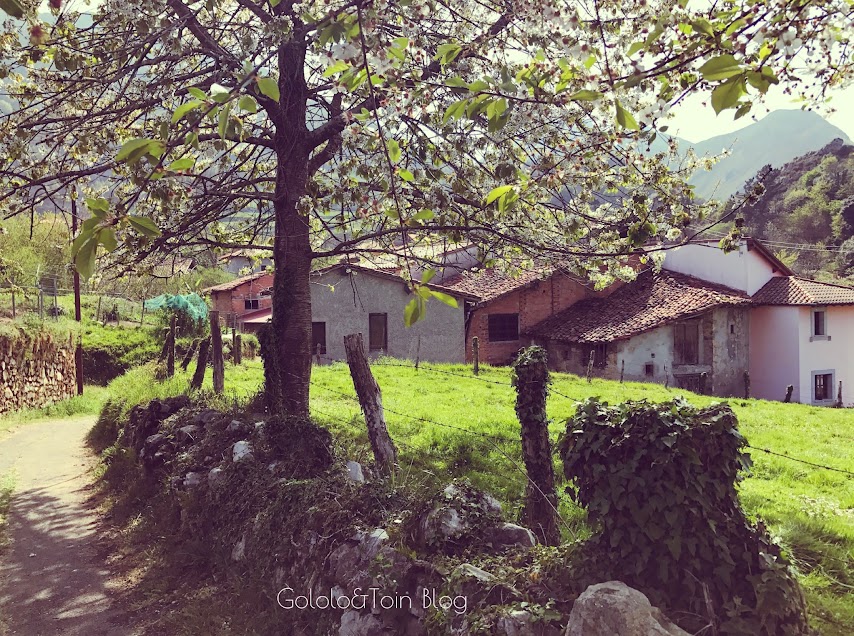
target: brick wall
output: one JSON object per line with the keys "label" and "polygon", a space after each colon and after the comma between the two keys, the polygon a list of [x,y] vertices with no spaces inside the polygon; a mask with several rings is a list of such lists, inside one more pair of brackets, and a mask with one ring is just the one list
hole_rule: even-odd
{"label": "brick wall", "polygon": [[229,315],[240,315],[252,310],[245,308],[245,300],[249,298],[259,298],[258,309],[270,308],[272,302],[270,296],[259,297],[260,292],[269,288],[273,285],[273,273],[268,273],[246,282],[231,290],[212,292],[211,297],[212,309],[219,311],[224,323]]}
{"label": "brick wall", "polygon": [[479,340],[481,361],[493,364],[507,364],[515,353],[522,347],[530,343],[524,338],[510,342],[490,342],[488,327],[490,314],[519,314],[520,333],[555,313],[561,311],[593,293],[589,288],[561,273],[557,273],[548,278],[507,294],[475,310],[470,318],[466,348],[466,359],[471,362],[471,338],[477,336]]}
{"label": "brick wall", "polygon": [[25,408],[36,408],[74,396],[76,391],[74,347],[72,339],[58,339],[48,333],[33,335],[22,332],[15,336],[0,335],[0,414]]}

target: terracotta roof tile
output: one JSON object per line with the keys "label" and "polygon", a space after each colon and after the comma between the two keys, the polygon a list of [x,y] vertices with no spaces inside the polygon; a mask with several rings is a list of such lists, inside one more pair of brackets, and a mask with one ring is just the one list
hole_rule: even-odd
{"label": "terracotta roof tile", "polygon": [[624,339],[676,320],[687,318],[717,306],[750,304],[750,299],[742,292],[682,274],[664,270],[660,272],[647,271],[640,274],[634,282],[626,284],[605,298],[594,298],[583,300],[535,325],[527,331],[527,335],[568,342],[606,342]]}
{"label": "terracotta roof tile", "polygon": [[248,282],[250,282],[268,274],[269,272],[265,271],[260,272],[237,278],[231,281],[210,287],[203,290],[203,293],[217,292],[222,291],[230,291]]}
{"label": "terracotta roof tile", "polygon": [[475,272],[471,271],[460,273],[444,280],[442,285],[460,292],[471,294],[480,298],[481,302],[491,301],[499,297],[529,285],[537,281],[546,279],[552,272],[547,268],[537,268],[521,271],[516,275],[494,268],[486,268]]}
{"label": "terracotta roof tile", "polygon": [[847,287],[805,279],[793,276],[771,278],[752,298],[754,304],[773,305],[817,305],[854,304],[854,289]]}

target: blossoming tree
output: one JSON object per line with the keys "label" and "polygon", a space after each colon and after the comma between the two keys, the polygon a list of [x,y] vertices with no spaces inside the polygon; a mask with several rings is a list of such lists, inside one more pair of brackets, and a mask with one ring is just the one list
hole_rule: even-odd
{"label": "blossoming tree", "polygon": [[[87,16],[51,0],[51,16],[37,17],[25,0],[0,0],[0,8],[28,21],[28,40],[15,20],[7,20],[0,41],[0,71],[7,108],[0,129],[0,204],[5,217],[50,205],[66,211],[79,194],[89,214],[75,243],[77,269],[89,276],[99,250],[111,251],[113,262],[144,268],[169,252],[217,247],[269,247],[262,238],[270,230],[275,261],[273,328],[278,375],[267,387],[283,414],[307,417],[311,354],[311,301],[309,276],[313,260],[363,251],[425,259],[421,244],[469,242],[492,256],[534,255],[619,275],[628,255],[675,236],[706,212],[685,183],[695,163],[675,160],[672,143],[660,143],[668,111],[693,92],[705,90],[715,111],[744,116],[771,86],[779,83],[813,101],[849,79],[852,6],[843,0],[743,0],[709,4],[675,0],[303,0],[106,0]],[[414,280],[406,320],[417,320],[433,291]]]}

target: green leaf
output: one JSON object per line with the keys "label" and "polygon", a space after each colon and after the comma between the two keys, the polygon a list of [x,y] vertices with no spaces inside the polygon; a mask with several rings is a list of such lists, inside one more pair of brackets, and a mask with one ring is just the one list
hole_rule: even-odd
{"label": "green leaf", "polygon": [[146,217],[140,216],[136,216],[130,215],[128,219],[132,227],[138,232],[147,237],[156,237],[161,235],[160,230],[152,220]]}
{"label": "green leaf", "polygon": [[76,269],[84,280],[89,279],[94,271],[96,261],[98,242],[98,234],[93,233],[85,234],[81,233],[77,238],[72,246],[72,252],[74,255]]}
{"label": "green leaf", "polygon": [[210,86],[210,96],[213,101],[221,104],[229,101],[231,90],[224,86],[215,83]]}
{"label": "green leaf", "polygon": [[397,163],[400,159],[401,155],[401,150],[399,145],[397,141],[393,139],[388,139],[386,144],[390,159],[393,163]]}
{"label": "green leaf", "polygon": [[693,27],[696,32],[702,33],[710,37],[714,37],[714,31],[710,23],[705,18],[699,18],[691,22],[691,26]]}
{"label": "green leaf", "polygon": [[458,307],[457,299],[450,295],[445,293],[434,290],[431,290],[431,295],[445,304],[454,308]]}
{"label": "green leaf", "polygon": [[156,142],[149,139],[141,139],[137,138],[126,142],[121,148],[116,156],[116,160],[121,162],[123,161],[133,165],[140,159],[147,154]]}
{"label": "green leaf", "polygon": [[192,96],[200,100],[207,100],[207,94],[202,90],[196,87],[189,87],[187,90]]}
{"label": "green leaf", "polygon": [[24,17],[25,11],[23,4],[18,0],[0,0],[0,10],[2,10],[11,16],[20,19]]}
{"label": "green leaf", "polygon": [[323,76],[327,78],[340,72],[347,71],[351,66],[346,62],[339,60],[331,65],[324,71]]}
{"label": "green leaf", "polygon": [[725,54],[709,60],[698,69],[705,80],[713,81],[724,80],[741,73],[742,69],[739,63],[733,55]]}
{"label": "green leaf", "polygon": [[398,170],[399,177],[405,182],[412,182],[414,179],[414,175],[408,170],[402,168]]}
{"label": "green leaf", "polygon": [[419,296],[415,296],[407,305],[404,311],[404,323],[406,327],[410,327],[423,317],[425,308],[424,300]]}
{"label": "green leaf", "polygon": [[97,233],[98,242],[104,246],[109,251],[114,251],[117,247],[118,244],[116,238],[115,231],[111,228],[103,228]]}
{"label": "green leaf", "polygon": [[627,56],[631,57],[633,55],[637,52],[643,49],[646,44],[644,41],[634,42],[629,48],[627,52]]}
{"label": "green leaf", "polygon": [[430,282],[437,274],[436,270],[431,267],[427,267],[422,274],[421,281],[422,284],[426,284]]}
{"label": "green leaf", "polygon": [[413,218],[420,221],[429,220],[433,219],[435,217],[435,213],[429,209],[422,209],[415,214]]}
{"label": "green leaf", "polygon": [[239,99],[238,105],[241,110],[245,112],[252,113],[256,113],[258,109],[258,104],[254,97],[250,95],[244,95]]}
{"label": "green leaf", "polygon": [[740,77],[734,77],[717,86],[713,91],[711,97],[711,103],[717,115],[724,110],[735,107],[738,103],[741,96],[745,95],[744,80]]}
{"label": "green leaf", "polygon": [[104,198],[89,198],[85,199],[85,203],[91,214],[99,219],[103,219],[109,210],[109,202]]}
{"label": "green leaf", "polygon": [[169,164],[168,169],[172,171],[179,171],[188,170],[193,168],[195,164],[195,159],[191,157],[183,157]]}
{"label": "green leaf", "polygon": [[595,101],[601,98],[604,95],[600,92],[591,90],[584,89],[574,92],[570,97],[571,100],[576,101]]}
{"label": "green leaf", "polygon": [[193,100],[180,105],[174,112],[170,121],[174,124],[178,122],[190,112],[198,108],[204,104],[204,102],[199,100]]}
{"label": "green leaf", "polygon": [[275,79],[268,77],[257,79],[258,88],[263,95],[278,103],[280,100],[280,91],[278,83]]}
{"label": "green leaf", "polygon": [[226,104],[221,110],[219,114],[218,125],[218,133],[221,139],[226,140],[229,120],[231,112],[231,104]]}
{"label": "green leaf", "polygon": [[625,129],[634,130],[638,130],[639,127],[633,115],[628,111],[618,102],[616,104],[616,119],[618,124]]}
{"label": "green leaf", "polygon": [[443,124],[445,124],[452,119],[460,119],[465,114],[467,105],[469,100],[465,99],[462,99],[450,105],[446,110],[443,117]]}
{"label": "green leaf", "polygon": [[492,203],[501,197],[506,195],[513,190],[513,185],[502,185],[504,186],[499,186],[490,191],[486,198],[485,203],[488,205]]}
{"label": "green leaf", "polygon": [[437,46],[437,53],[434,59],[439,61],[443,65],[449,64],[451,62],[461,53],[462,48],[459,44],[453,43],[448,43]]}

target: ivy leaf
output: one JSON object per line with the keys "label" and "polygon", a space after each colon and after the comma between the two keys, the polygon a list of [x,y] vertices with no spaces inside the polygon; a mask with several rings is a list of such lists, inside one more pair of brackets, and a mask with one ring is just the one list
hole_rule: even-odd
{"label": "ivy leaf", "polygon": [[732,54],[724,54],[709,60],[700,67],[699,71],[705,80],[713,81],[724,80],[741,73],[742,69],[739,63]]}
{"label": "ivy leaf", "polygon": [[741,96],[745,94],[744,82],[742,77],[734,77],[719,85],[712,91],[711,103],[717,115],[722,111],[736,106]]}
{"label": "ivy leaf", "polygon": [[145,236],[151,238],[156,237],[161,235],[161,232],[152,220],[146,217],[130,215],[128,219],[131,225],[136,231]]}
{"label": "ivy leaf", "polygon": [[190,112],[202,106],[204,102],[197,100],[192,100],[192,101],[181,104],[174,112],[170,121],[174,124],[178,122]]}
{"label": "ivy leaf", "polygon": [[634,130],[638,130],[639,127],[633,115],[628,111],[618,102],[616,102],[616,119],[618,124],[625,129]]}
{"label": "ivy leaf", "polygon": [[499,186],[490,191],[485,200],[486,206],[494,202],[501,197],[506,195],[513,190],[513,185],[502,185],[504,186]]}
{"label": "ivy leaf", "polygon": [[280,100],[280,91],[278,83],[275,79],[268,77],[257,79],[258,88],[263,95],[278,103]]}

